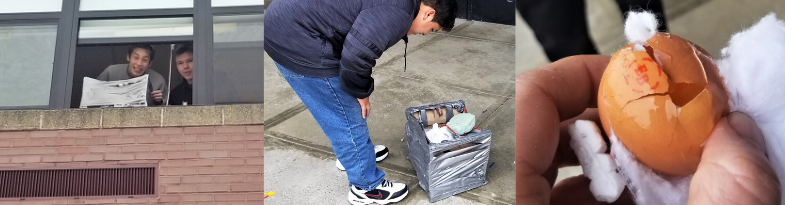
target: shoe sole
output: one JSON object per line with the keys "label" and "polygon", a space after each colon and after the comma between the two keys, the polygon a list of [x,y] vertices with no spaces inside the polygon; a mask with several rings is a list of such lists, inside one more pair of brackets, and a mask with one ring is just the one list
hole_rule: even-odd
{"label": "shoe sole", "polygon": [[[376,162],[379,162],[385,159],[386,159],[386,158],[389,154],[389,150],[388,152],[381,156],[376,158]],[[345,169],[341,169],[340,167],[336,167],[341,171],[345,171]]]}
{"label": "shoe sole", "polygon": [[355,205],[364,205],[373,203],[382,204],[396,203],[401,201],[403,199],[408,195],[408,189],[405,193],[400,196],[396,198],[386,200],[366,199],[360,199],[355,197],[351,192],[347,194],[349,199],[350,204]]}

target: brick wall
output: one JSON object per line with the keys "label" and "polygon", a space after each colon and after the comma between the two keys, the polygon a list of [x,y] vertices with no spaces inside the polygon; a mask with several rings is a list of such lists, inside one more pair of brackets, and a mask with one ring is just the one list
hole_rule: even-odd
{"label": "brick wall", "polygon": [[263,204],[263,126],[216,126],[111,129],[36,131],[0,132],[0,167],[56,167],[60,166],[77,167],[92,165],[123,164],[159,164],[159,188],[157,197],[130,199],[126,198],[116,199],[110,198],[75,200],[30,200],[23,202],[0,201],[0,205],[19,204],[177,204],[198,205],[205,204],[254,205]]}

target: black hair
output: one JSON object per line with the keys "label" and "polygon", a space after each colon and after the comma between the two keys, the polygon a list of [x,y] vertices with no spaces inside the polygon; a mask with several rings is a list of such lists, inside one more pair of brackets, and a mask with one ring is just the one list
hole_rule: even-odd
{"label": "black hair", "polygon": [[155,54],[153,47],[147,44],[139,44],[137,45],[133,45],[129,47],[128,52],[128,57],[129,57],[133,54],[134,50],[138,48],[147,50],[151,62],[154,58]]}
{"label": "black hair", "polygon": [[432,22],[438,23],[442,28],[442,30],[449,32],[454,26],[457,11],[458,7],[456,0],[422,0],[422,3],[427,6],[431,7],[435,10],[435,14]]}
{"label": "black hair", "polygon": [[177,56],[181,55],[185,53],[189,53],[193,54],[193,49],[191,43],[185,43],[183,44],[177,44],[174,50],[175,56]]}

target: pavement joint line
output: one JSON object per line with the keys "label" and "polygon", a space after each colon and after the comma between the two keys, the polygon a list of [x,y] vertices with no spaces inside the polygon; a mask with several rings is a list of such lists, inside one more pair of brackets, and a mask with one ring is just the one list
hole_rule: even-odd
{"label": "pavement joint line", "polygon": [[[491,91],[464,86],[447,83],[440,82],[436,81],[430,81],[424,78],[415,76],[406,76],[395,74],[394,72],[388,71],[379,71],[379,72],[393,75],[394,77],[398,77],[413,80],[415,80],[438,85],[445,86],[462,89],[467,90],[473,93],[474,94],[487,95],[497,97],[505,97],[508,95],[494,93]],[[514,84],[514,81],[511,82]]]}
{"label": "pavement joint line", "polygon": [[[284,142],[289,143],[297,147],[306,148],[306,149],[315,151],[332,156],[334,157],[334,152],[326,150],[305,140],[299,139],[293,136],[290,136],[279,132],[273,131],[265,131],[265,137],[270,137],[274,139],[283,141]],[[416,178],[417,176],[406,172],[401,170],[406,170],[406,169],[395,165],[391,165],[379,163],[377,163],[377,166],[398,174],[403,175],[407,177],[411,177]]]}
{"label": "pavement joint line", "polygon": [[[302,139],[297,138],[289,135],[274,131],[266,130],[265,133],[265,138],[270,137],[271,139],[278,140],[291,144],[293,146],[298,147],[301,149],[305,149],[314,151],[329,155],[334,157],[334,153],[331,151],[327,151],[326,148],[320,148],[319,146]],[[268,144],[273,145],[269,143],[265,143]]]}
{"label": "pavement joint line", "polygon": [[[330,159],[334,159],[334,153],[330,151],[325,150],[322,146],[312,144],[305,140],[299,139],[298,138],[274,131],[265,130],[265,138],[269,137],[275,140],[279,140],[285,143],[289,144],[295,149],[305,149],[314,151],[332,156]],[[392,164],[391,164],[381,162],[376,164],[380,169],[384,169],[385,172],[389,172],[398,174],[403,176],[412,178],[417,179],[417,176],[406,172],[408,169]],[[468,194],[474,197],[489,200],[501,204],[514,204],[512,203],[493,198],[483,196],[471,190],[453,196],[475,201],[471,198],[460,196],[462,194]],[[266,142],[266,145],[273,145]]]}
{"label": "pavement joint line", "polygon": [[492,121],[500,114],[502,110],[500,110],[505,103],[513,103],[515,102],[509,100],[513,99],[515,98],[504,97],[497,99],[496,103],[493,103],[491,107],[486,110],[486,113],[484,113],[478,118],[482,119],[477,123],[478,127],[486,127],[490,121]]}
{"label": "pavement joint line", "polygon": [[263,123],[265,126],[265,131],[266,131],[270,128],[274,127],[279,124],[289,119],[306,110],[307,110],[307,107],[301,102],[297,104],[297,105],[286,110],[266,120],[265,119]]}
{"label": "pavement joint line", "polygon": [[[460,35],[455,34],[455,33],[471,26],[476,21],[468,21],[467,19],[466,23],[464,23],[453,29],[452,31],[448,32],[444,32],[440,33],[436,32],[434,34],[438,35],[442,35],[452,37],[464,38],[466,39],[484,41],[489,42],[493,42],[510,45],[515,45],[515,42],[509,42],[490,39],[475,37]],[[514,25],[510,27],[514,28]]]}
{"label": "pavement joint line", "polygon": [[504,41],[487,39],[475,37],[459,35],[453,35],[447,34],[447,36],[451,37],[467,39],[472,40],[482,41],[486,42],[497,43],[507,45],[514,46],[516,45],[515,42],[508,42]]}

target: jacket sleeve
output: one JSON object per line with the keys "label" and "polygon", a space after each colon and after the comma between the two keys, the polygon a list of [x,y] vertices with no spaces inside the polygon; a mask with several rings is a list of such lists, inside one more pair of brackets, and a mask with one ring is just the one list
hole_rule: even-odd
{"label": "jacket sleeve", "polygon": [[167,97],[169,92],[165,78],[163,78],[160,74],[155,77],[153,77],[153,75],[148,76],[150,81],[153,83],[153,89],[156,90],[160,90],[162,91],[162,95],[163,97],[161,103],[158,103],[153,100],[153,102],[157,105],[162,105],[169,101]]}
{"label": "jacket sleeve", "polygon": [[367,9],[363,11],[358,15],[345,39],[341,56],[339,76],[342,88],[355,98],[365,98],[371,95],[374,89],[374,79],[371,77],[372,69],[375,65],[376,61],[384,51],[402,39],[406,34],[412,22],[411,16],[402,9],[395,7],[375,7],[377,8]]}
{"label": "jacket sleeve", "polygon": [[98,75],[96,79],[98,80],[105,81],[109,81],[110,77],[110,68],[112,68],[112,66],[108,66],[102,73]]}

